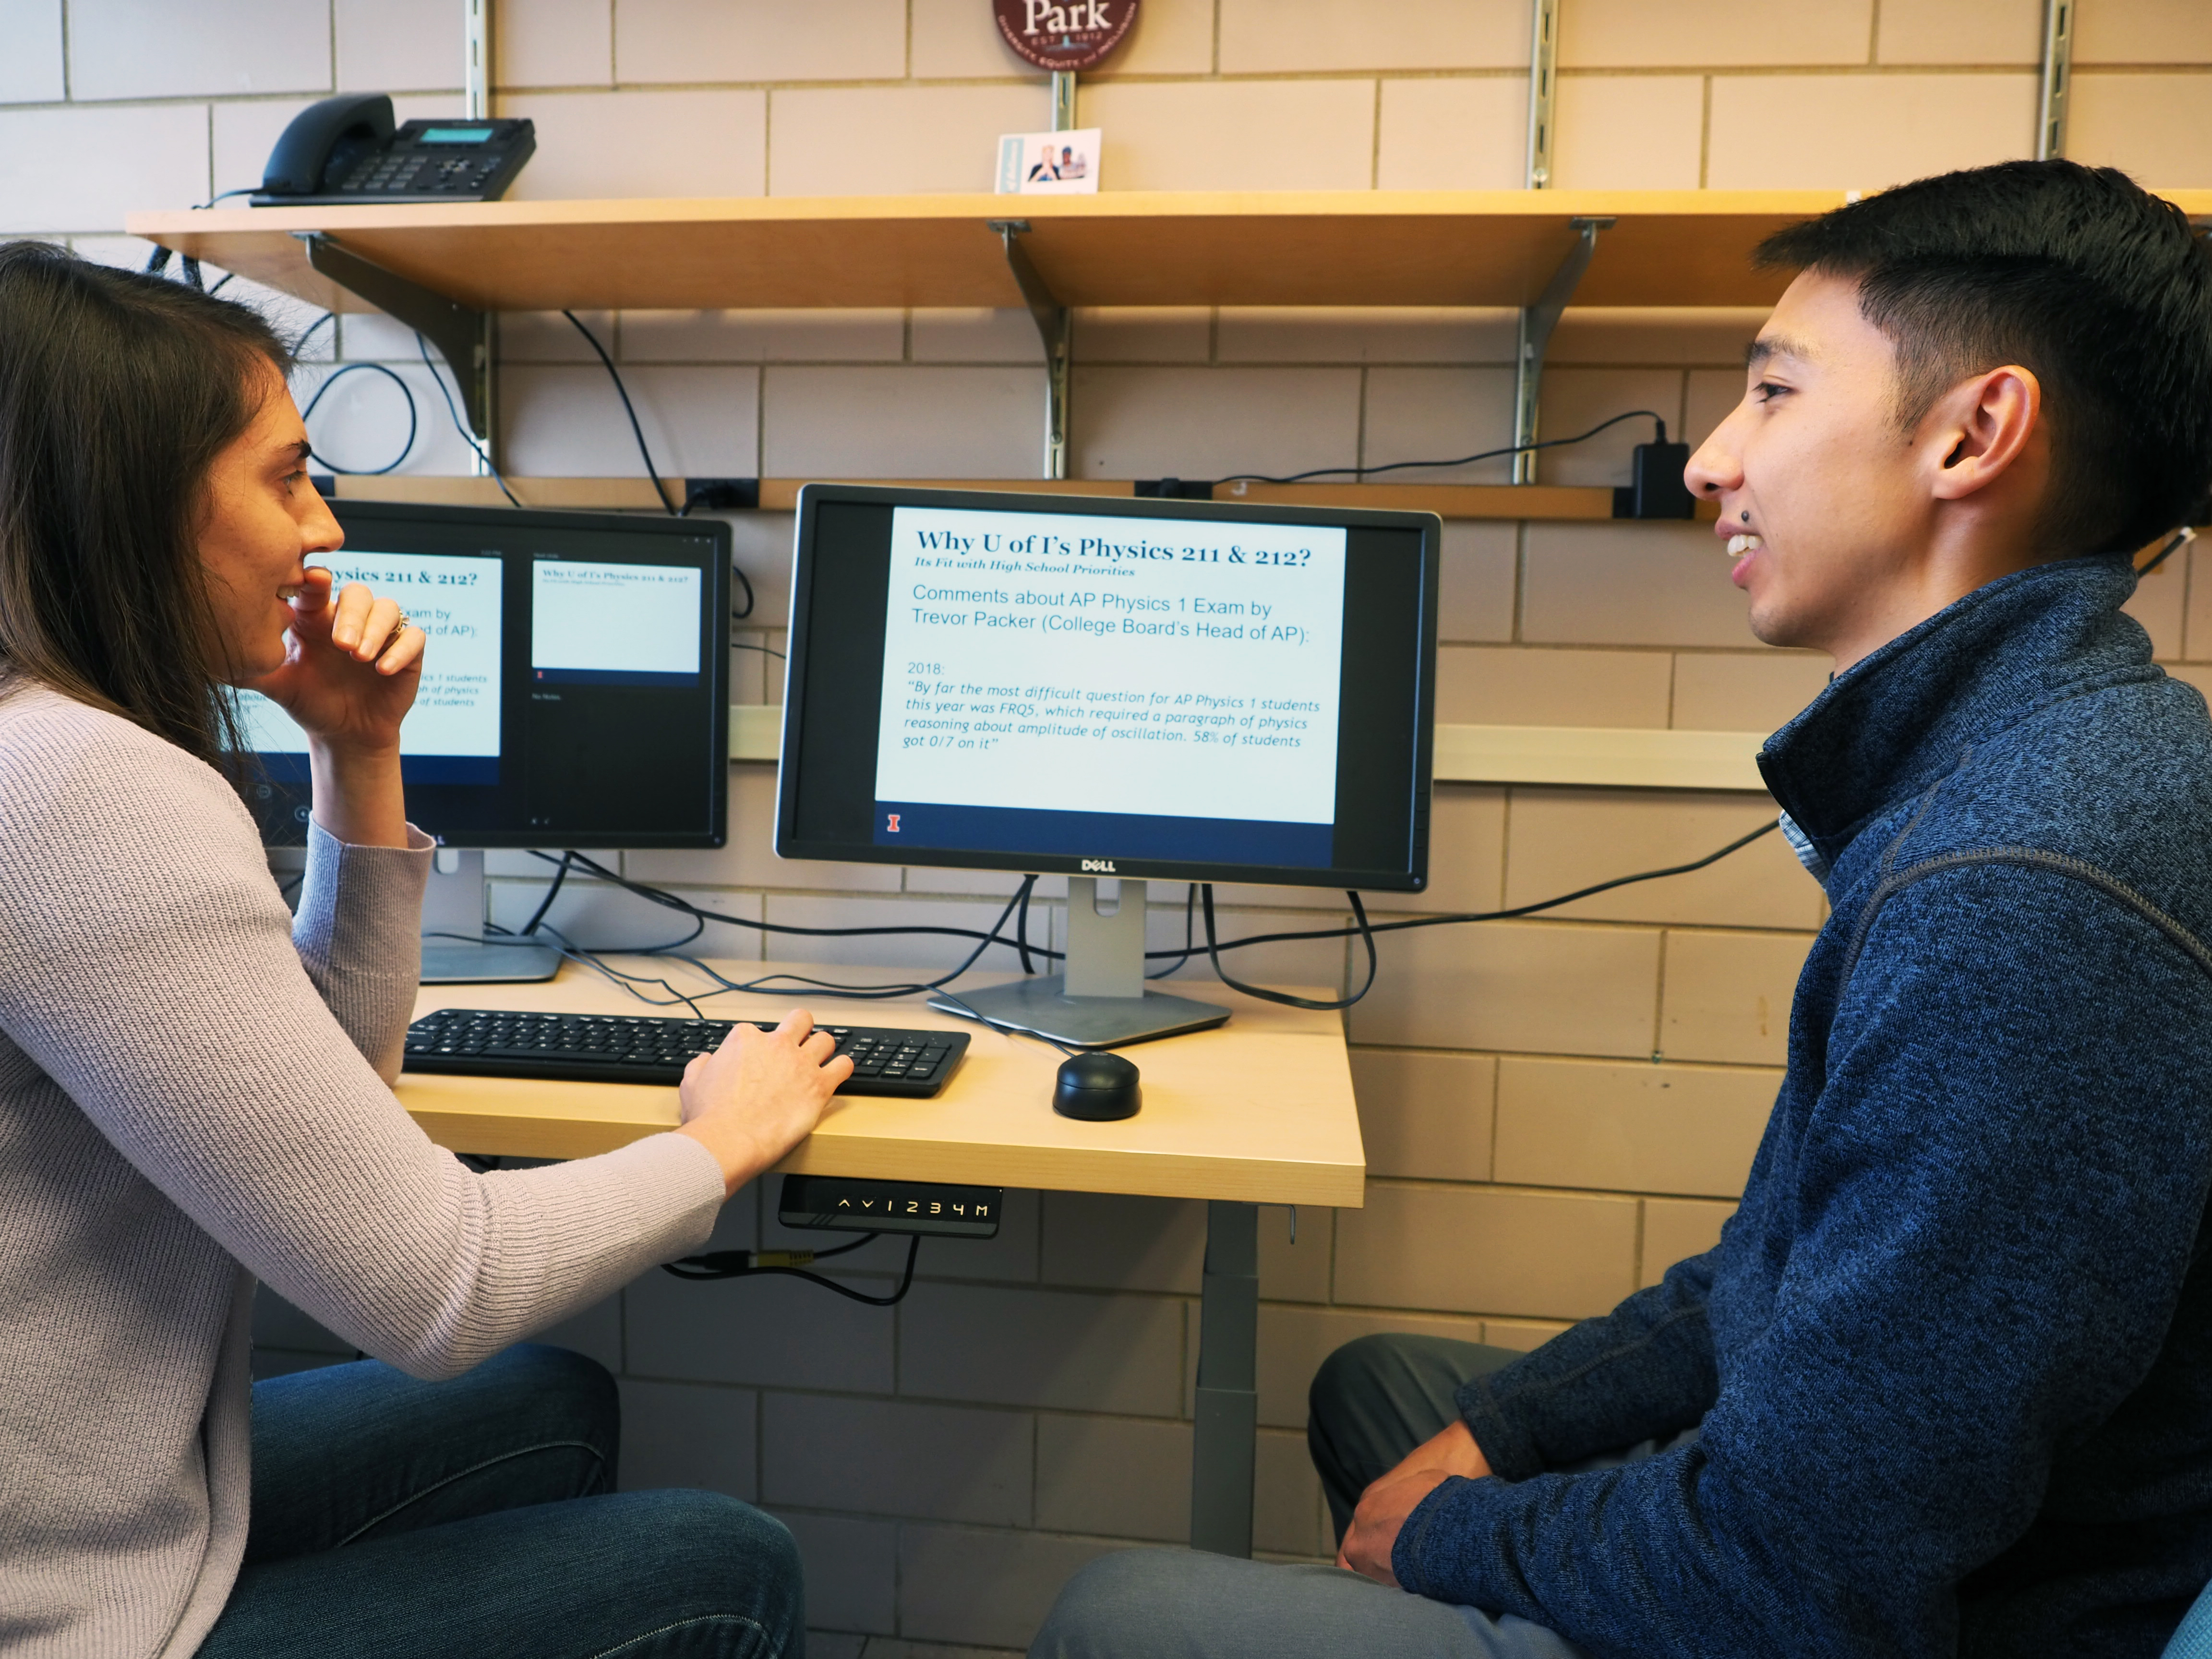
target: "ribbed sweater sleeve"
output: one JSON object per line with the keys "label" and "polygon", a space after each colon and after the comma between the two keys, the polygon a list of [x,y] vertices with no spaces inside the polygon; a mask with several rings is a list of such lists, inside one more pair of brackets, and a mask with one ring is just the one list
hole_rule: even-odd
{"label": "ribbed sweater sleeve", "polygon": [[612,1154],[537,1170],[477,1176],[427,1139],[390,1092],[412,994],[425,850],[354,848],[316,836],[295,930],[268,875],[251,818],[215,771],[119,719],[52,698],[41,710],[15,714],[0,768],[0,1027],[63,1088],[124,1157],[248,1270],[365,1351],[423,1377],[453,1375],[704,1241],[724,1194],[715,1160],[688,1136],[654,1135]]}

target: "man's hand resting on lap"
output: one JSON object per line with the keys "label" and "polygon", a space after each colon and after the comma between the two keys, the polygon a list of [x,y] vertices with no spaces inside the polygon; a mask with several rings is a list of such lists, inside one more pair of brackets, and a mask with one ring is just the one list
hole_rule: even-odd
{"label": "man's hand resting on lap", "polygon": [[1407,1455],[1400,1463],[1369,1486],[1358,1503],[1335,1564],[1389,1585],[1397,1584],[1390,1563],[1395,1540],[1407,1517],[1435,1487],[1449,1477],[1483,1478],[1492,1473],[1480,1449],[1463,1420],[1457,1419]]}
{"label": "man's hand resting on lap", "polygon": [[815,1031],[810,1014],[794,1009],[772,1033],[745,1024],[736,1026],[716,1051],[694,1056],[686,1069],[680,1091],[683,1133],[698,1140],[717,1158],[730,1194],[775,1163],[812,1131],[824,1114],[835,1089],[853,1073],[852,1060],[832,1055],[836,1041],[829,1033]]}

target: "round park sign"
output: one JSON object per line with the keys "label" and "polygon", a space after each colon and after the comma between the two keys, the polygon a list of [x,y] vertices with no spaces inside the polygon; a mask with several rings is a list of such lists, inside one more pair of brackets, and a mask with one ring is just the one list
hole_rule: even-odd
{"label": "round park sign", "polygon": [[996,22],[1007,45],[1030,64],[1051,71],[1084,70],[1094,67],[1119,46],[1135,18],[1139,0],[993,0]]}

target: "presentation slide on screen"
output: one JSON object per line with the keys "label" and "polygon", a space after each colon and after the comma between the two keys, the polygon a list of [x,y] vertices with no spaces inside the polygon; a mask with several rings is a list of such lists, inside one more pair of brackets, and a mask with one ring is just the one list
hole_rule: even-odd
{"label": "presentation slide on screen", "polygon": [[[1006,810],[1048,837],[1059,814],[1109,815],[1118,823],[1160,817],[1308,827],[1255,862],[1325,855],[1334,817],[1346,532],[1336,528],[898,507],[894,513],[876,793],[878,802]],[[906,830],[881,813],[874,839],[890,843]],[[991,839],[941,840],[936,845],[993,845]]]}
{"label": "presentation slide on screen", "polygon": [[[393,600],[428,635],[421,686],[402,727],[402,752],[410,781],[496,782],[501,734],[501,561],[496,558],[348,550],[330,556],[313,556],[307,564],[332,570],[336,588],[357,580]],[[277,704],[256,694],[244,693],[239,702],[249,746],[260,754],[305,754],[306,734]]]}
{"label": "presentation slide on screen", "polygon": [[695,568],[541,558],[532,561],[532,667],[533,680],[689,686],[700,673],[700,607],[704,573]]}

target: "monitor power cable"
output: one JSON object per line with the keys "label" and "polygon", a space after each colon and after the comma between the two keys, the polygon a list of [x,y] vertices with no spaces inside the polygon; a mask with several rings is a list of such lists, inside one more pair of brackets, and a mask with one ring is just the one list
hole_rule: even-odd
{"label": "monitor power cable", "polygon": [[1277,485],[1292,484],[1319,477],[1349,475],[1356,480],[1402,470],[1451,468],[1523,453],[1582,444],[1616,425],[1631,419],[1650,418],[1656,423],[1656,441],[1663,444],[1667,440],[1666,421],[1656,410],[1640,410],[1620,413],[1574,436],[1494,448],[1466,456],[1447,459],[1404,461],[1371,466],[1360,465],[1314,469],[1291,475],[1275,477],[1251,474],[1238,474],[1212,481],[1213,488],[1224,483],[1251,483]]}
{"label": "monitor power cable", "polygon": [[495,482],[510,505],[520,509],[522,505],[504,477],[459,416],[453,394],[430,356],[425,337],[418,331],[415,336],[422,361],[440,392],[455,430]]}
{"label": "monitor power cable", "polygon": [[[645,471],[665,512],[671,516],[688,517],[706,495],[703,489],[691,489],[680,507],[672,500],[658,470],[632,401],[617,364],[596,335],[572,310],[563,309],[562,313],[587,343],[607,373],[625,412]],[[748,619],[756,609],[756,595],[747,574],[732,560],[732,574],[744,591],[744,609],[732,611],[732,622]],[[736,648],[757,650],[782,660],[782,654],[764,646],[733,642]]]}
{"label": "monitor power cable", "polygon": [[562,313],[591,348],[609,374],[626,416],[646,471],[664,510],[669,516],[685,516],[666,491],[649,449],[638,417],[622,377],[607,350],[586,325],[571,310],[564,308]]}
{"label": "monitor power cable", "polygon": [[[671,892],[629,879],[573,848],[560,854],[535,851],[533,856],[556,866],[551,888],[526,930],[555,939],[563,955],[620,984],[652,1006],[682,1003],[699,1013],[695,998],[735,993],[799,992],[856,1000],[885,1000],[936,993],[968,1006],[945,988],[969,970],[993,944],[1014,950],[1028,972],[1030,958],[1060,960],[1065,953],[1026,941],[1026,914],[1038,876],[1026,874],[988,930],[927,925],[816,927],[774,923],[708,909]],[[1371,991],[1378,969],[1376,934],[1526,918],[1635,884],[1695,873],[1741,850],[1780,829],[1777,818],[1689,862],[1610,878],[1553,897],[1489,911],[1443,913],[1379,922],[1370,921],[1359,893],[1346,890],[1355,922],[1349,927],[1298,929],[1219,940],[1211,884],[1192,884],[1205,919],[1206,957],[1224,985],[1255,999],[1300,1008],[1334,1011],[1351,1007]],[[742,927],[766,935],[831,938],[930,936],[974,940],[974,949],[951,971],[931,980],[872,985],[850,985],[781,972],[747,981],[733,980],[684,951],[711,922]],[[670,957],[712,981],[714,988],[687,994],[658,976],[631,974],[600,959],[613,952],[580,949],[543,921],[561,884],[576,869],[690,920],[692,928],[681,940],[622,954]],[[1223,952],[1267,945],[1357,938],[1368,956],[1368,972],[1358,991],[1343,999],[1307,999],[1233,979],[1219,963]],[[1147,979],[1164,978],[1197,951],[1190,936],[1191,897],[1186,896],[1186,941],[1182,949],[1146,951],[1146,960],[1176,957],[1173,966]],[[1042,1034],[987,1018],[982,1023],[1025,1036]],[[657,987],[669,994],[664,1000],[646,995],[643,987]],[[1016,933],[1010,938],[1006,927],[1018,917]]]}

